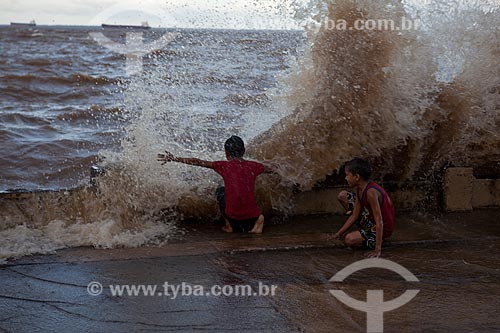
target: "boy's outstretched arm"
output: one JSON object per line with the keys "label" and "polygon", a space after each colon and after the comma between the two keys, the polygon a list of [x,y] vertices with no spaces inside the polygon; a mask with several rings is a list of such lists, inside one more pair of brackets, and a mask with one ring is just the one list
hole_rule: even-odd
{"label": "boy's outstretched arm", "polygon": [[263,164],[264,166],[264,173],[273,174],[275,174],[280,175],[277,172],[278,166],[277,164]]}
{"label": "boy's outstretched arm", "polygon": [[166,164],[168,162],[176,162],[191,165],[209,168],[213,168],[212,162],[195,158],[188,158],[176,157],[171,153],[165,150],[165,154],[158,154],[157,156],[157,160],[163,162],[162,165]]}
{"label": "boy's outstretched arm", "polygon": [[378,191],[374,189],[369,189],[367,192],[367,201],[370,206],[373,213],[373,219],[375,220],[376,228],[376,243],[375,250],[367,254],[368,257],[379,257],[381,254],[382,243],[383,237],[383,222],[379,200],[379,195],[380,195]]}
{"label": "boy's outstretched arm", "polygon": [[361,212],[361,206],[358,202],[358,200],[356,200],[353,211],[352,215],[349,217],[341,228],[333,237],[337,239],[338,239],[344,235],[349,229],[357,220],[358,219]]}

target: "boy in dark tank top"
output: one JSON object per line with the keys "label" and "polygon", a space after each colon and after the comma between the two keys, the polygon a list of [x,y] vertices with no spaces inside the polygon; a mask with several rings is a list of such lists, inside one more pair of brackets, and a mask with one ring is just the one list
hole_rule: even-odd
{"label": "boy in dark tank top", "polygon": [[356,193],[344,191],[339,194],[339,200],[347,210],[353,212],[341,228],[333,237],[339,239],[346,233],[353,224],[357,222],[359,230],[348,233],[345,237],[345,244],[351,247],[361,247],[372,251],[367,254],[368,257],[378,257],[381,255],[382,241],[389,238],[392,234],[394,227],[394,207],[392,201],[384,189],[370,180],[372,169],[368,161],[360,158],[355,158],[346,164],[345,170],[347,183],[354,189]]}

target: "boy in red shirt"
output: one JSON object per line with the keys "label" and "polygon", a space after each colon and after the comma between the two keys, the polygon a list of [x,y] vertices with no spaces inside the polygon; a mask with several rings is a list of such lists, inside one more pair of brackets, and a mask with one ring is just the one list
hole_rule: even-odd
{"label": "boy in red shirt", "polygon": [[274,171],[260,163],[243,159],[245,149],[243,140],[237,136],[231,136],[224,144],[227,161],[207,161],[194,158],[186,158],[176,157],[169,152],[164,152],[167,154],[158,154],[158,161],[169,162],[175,162],[204,167],[212,169],[223,177],[225,186],[217,189],[216,194],[221,212],[224,217],[226,224],[223,230],[226,232],[233,232],[233,230],[259,234],[263,232],[264,218],[255,200],[254,189],[255,191],[255,180],[258,175],[262,173],[270,173]]}
{"label": "boy in red shirt", "polygon": [[355,158],[347,163],[345,168],[346,178],[348,185],[356,189],[356,195],[346,192],[338,198],[343,204],[346,209],[350,209],[354,203],[352,214],[341,228],[334,236],[334,238],[340,238],[356,222],[358,222],[359,230],[348,233],[345,238],[346,245],[353,247],[361,247],[374,251],[367,254],[370,257],[377,257],[381,256],[382,241],[390,237],[394,228],[394,207],[390,198],[382,187],[369,180],[371,175],[372,170],[368,161],[360,158]]}

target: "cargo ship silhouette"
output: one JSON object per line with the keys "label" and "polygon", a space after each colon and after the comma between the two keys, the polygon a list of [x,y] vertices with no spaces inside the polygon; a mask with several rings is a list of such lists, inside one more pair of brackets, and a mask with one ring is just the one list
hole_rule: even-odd
{"label": "cargo ship silhouette", "polygon": [[149,22],[142,22],[142,24],[140,25],[119,25],[105,24],[101,24],[102,28],[109,29],[151,29],[151,28],[148,23]]}
{"label": "cargo ship silhouette", "polygon": [[28,23],[24,23],[12,22],[11,21],[10,26],[15,27],[32,27],[36,26],[36,24],[35,20],[33,20]]}

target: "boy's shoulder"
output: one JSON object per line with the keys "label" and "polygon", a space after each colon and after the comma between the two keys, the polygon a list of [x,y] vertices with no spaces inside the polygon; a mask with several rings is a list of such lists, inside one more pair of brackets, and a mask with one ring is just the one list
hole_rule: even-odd
{"label": "boy's shoulder", "polygon": [[377,198],[382,199],[382,205],[385,201],[389,201],[392,206],[392,202],[390,197],[386,190],[382,187],[376,183],[372,182],[371,182],[368,187],[366,192],[367,194],[367,198]]}
{"label": "boy's shoulder", "polygon": [[230,169],[239,170],[242,172],[257,174],[263,173],[265,169],[264,165],[260,162],[243,159],[244,160],[234,161],[228,161],[227,168]]}
{"label": "boy's shoulder", "polygon": [[246,167],[255,168],[264,168],[263,164],[259,162],[250,160],[228,160],[230,161],[224,160],[220,160],[222,161],[216,161],[212,162],[213,166],[216,167],[221,167],[228,168],[240,166],[242,165]]}
{"label": "boy's shoulder", "polygon": [[262,173],[264,172],[265,168],[264,164],[261,163],[257,161],[252,161],[244,160],[248,163],[246,165],[251,169],[252,169],[253,172]]}
{"label": "boy's shoulder", "polygon": [[378,184],[372,181],[370,181],[368,185],[368,190],[372,190],[382,192],[386,192],[384,188]]}
{"label": "boy's shoulder", "polygon": [[263,164],[257,161],[248,160],[245,160],[243,161],[249,164],[256,165],[263,165]]}

